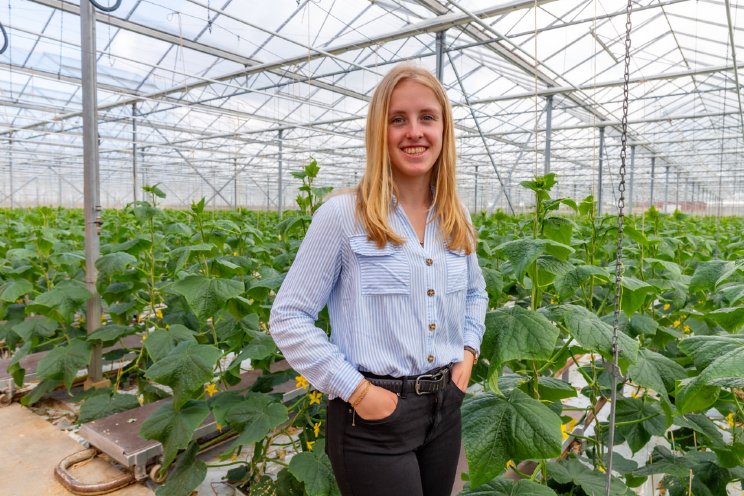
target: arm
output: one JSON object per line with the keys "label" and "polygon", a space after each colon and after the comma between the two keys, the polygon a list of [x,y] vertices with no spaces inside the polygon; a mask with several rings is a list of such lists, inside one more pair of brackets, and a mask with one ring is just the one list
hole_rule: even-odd
{"label": "arm", "polygon": [[[485,281],[478,263],[477,253],[473,252],[468,257],[467,263],[468,267],[468,286],[466,295],[465,318],[463,329],[464,346],[471,348],[478,354],[485,329],[485,316],[488,305],[488,298]],[[463,361],[456,363],[453,367],[453,381],[463,392],[467,388],[477,356],[468,350],[463,349]]]}
{"label": "arm", "polygon": [[361,383],[363,377],[336,346],[329,341],[325,332],[314,324],[320,311],[326,304],[340,274],[342,262],[342,242],[344,237],[336,211],[335,201],[323,205],[316,213],[291,267],[272,305],[270,321],[271,335],[292,367],[303,375],[318,389],[328,394],[347,400]]}

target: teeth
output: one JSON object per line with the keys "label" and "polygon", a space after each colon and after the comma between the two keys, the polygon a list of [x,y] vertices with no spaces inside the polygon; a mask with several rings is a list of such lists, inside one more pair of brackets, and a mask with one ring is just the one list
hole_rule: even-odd
{"label": "teeth", "polygon": [[426,151],[426,148],[422,146],[418,147],[411,147],[403,148],[403,152],[410,154],[420,154]]}

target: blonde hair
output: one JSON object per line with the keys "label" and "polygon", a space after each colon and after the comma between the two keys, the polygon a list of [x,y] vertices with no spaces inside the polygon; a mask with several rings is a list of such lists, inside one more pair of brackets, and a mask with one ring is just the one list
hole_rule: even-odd
{"label": "blonde hair", "polygon": [[456,153],[452,110],[444,88],[431,72],[424,68],[410,63],[403,63],[396,66],[386,74],[376,88],[369,105],[365,137],[366,147],[366,168],[364,176],[357,187],[356,216],[366,230],[369,239],[374,241],[381,249],[388,241],[399,245],[404,243],[404,239],[390,228],[388,220],[392,205],[392,198],[397,189],[392,173],[392,165],[388,149],[387,130],[389,117],[388,112],[392,94],[397,85],[403,81],[412,80],[425,86],[433,91],[443,111],[443,126],[442,149],[432,171],[434,218],[438,218],[441,230],[450,249],[471,254],[475,248],[475,234],[457,194],[456,171]]}

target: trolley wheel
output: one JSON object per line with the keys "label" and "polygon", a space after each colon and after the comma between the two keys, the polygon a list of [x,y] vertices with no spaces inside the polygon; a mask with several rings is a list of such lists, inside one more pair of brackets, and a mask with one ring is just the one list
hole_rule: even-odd
{"label": "trolley wheel", "polygon": [[151,467],[149,472],[149,476],[151,480],[157,484],[163,484],[167,478],[167,473],[160,475],[160,471],[163,465],[159,464],[156,464]]}

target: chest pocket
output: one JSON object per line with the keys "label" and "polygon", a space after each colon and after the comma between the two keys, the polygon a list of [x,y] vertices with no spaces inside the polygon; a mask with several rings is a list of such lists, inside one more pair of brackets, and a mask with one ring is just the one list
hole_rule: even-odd
{"label": "chest pocket", "polygon": [[468,277],[467,258],[464,252],[448,250],[446,254],[447,282],[447,293],[457,292],[467,288]]}
{"label": "chest pocket", "polygon": [[402,249],[389,243],[381,249],[377,247],[376,243],[367,239],[366,235],[359,235],[350,237],[350,247],[356,258],[360,268],[360,280],[362,295],[410,294],[411,279],[409,263]]}

